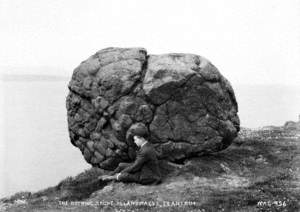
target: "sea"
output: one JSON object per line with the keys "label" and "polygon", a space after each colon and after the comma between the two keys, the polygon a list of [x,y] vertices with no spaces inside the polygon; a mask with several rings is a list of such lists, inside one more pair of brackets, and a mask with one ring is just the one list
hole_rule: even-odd
{"label": "sea", "polygon": [[[67,85],[69,80],[15,80],[1,81],[1,117],[0,166],[1,170],[0,177],[0,198],[22,191],[29,191],[34,192],[48,187],[57,185],[61,180],[69,176],[75,176],[86,169],[90,167],[83,159],[81,152],[70,143],[67,127],[67,113],[65,102],[68,91]],[[276,126],[282,126],[287,120],[297,121],[300,113],[300,86],[280,85],[272,85],[238,84],[233,86],[238,104],[241,127],[256,128],[273,125]]]}

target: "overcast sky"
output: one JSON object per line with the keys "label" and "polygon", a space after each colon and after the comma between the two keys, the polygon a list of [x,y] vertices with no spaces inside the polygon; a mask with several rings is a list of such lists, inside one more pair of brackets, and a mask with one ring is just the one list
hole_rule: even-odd
{"label": "overcast sky", "polygon": [[71,75],[74,68],[82,61],[98,50],[111,46],[122,47],[145,47],[150,54],[157,54],[173,52],[194,53],[204,56],[217,66],[223,75],[233,83],[263,83],[300,84],[300,20],[300,0],[253,0],[249,1],[233,0],[186,0],[182,1],[176,0],[106,0],[85,1],[63,0],[0,0],[0,67],[25,67],[29,73]]}

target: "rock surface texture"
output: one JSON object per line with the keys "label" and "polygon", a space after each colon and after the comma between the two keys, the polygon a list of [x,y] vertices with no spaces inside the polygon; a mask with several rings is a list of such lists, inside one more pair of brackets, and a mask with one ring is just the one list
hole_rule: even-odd
{"label": "rock surface texture", "polygon": [[145,128],[149,133],[148,140],[154,144],[159,157],[172,161],[177,161],[192,156],[220,151],[229,146],[239,131],[238,108],[234,92],[230,84],[208,60],[200,56],[192,54],[178,54],[148,55],[144,48],[107,48],[97,52],[79,65],[74,71],[68,86],[69,92],[66,102],[68,114],[68,123],[69,133],[72,144],[80,149],[86,161],[94,166],[110,170],[114,169],[119,162],[135,160],[135,146],[133,142],[132,135],[137,128]]}

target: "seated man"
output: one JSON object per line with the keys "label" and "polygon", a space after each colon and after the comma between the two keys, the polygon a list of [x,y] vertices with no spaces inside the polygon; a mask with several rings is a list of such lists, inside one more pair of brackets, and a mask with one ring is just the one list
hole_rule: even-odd
{"label": "seated man", "polygon": [[114,175],[110,176],[100,176],[99,179],[106,180],[115,180],[125,182],[134,182],[142,184],[157,184],[161,182],[161,174],[158,165],[158,161],[155,150],[151,143],[146,140],[145,137],[148,134],[142,130],[141,131],[137,131],[133,137],[135,144],[140,148],[137,153],[136,160],[132,163],[120,163],[119,165],[113,172]]}

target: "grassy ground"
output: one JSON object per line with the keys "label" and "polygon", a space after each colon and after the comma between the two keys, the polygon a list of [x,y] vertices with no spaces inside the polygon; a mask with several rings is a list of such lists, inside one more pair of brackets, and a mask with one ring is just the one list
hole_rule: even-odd
{"label": "grassy ground", "polygon": [[252,211],[300,211],[300,147],[299,132],[259,131],[243,130],[240,135],[229,148],[219,153],[186,160],[183,165],[169,164],[165,162],[161,164],[165,178],[161,185],[144,186],[135,184],[127,184],[116,182],[105,183],[93,180],[100,175],[105,174],[103,170],[97,169],[89,169],[77,176],[67,178],[55,186],[33,194],[29,192],[20,192],[11,197],[1,200],[0,209],[10,211],[122,211]]}

